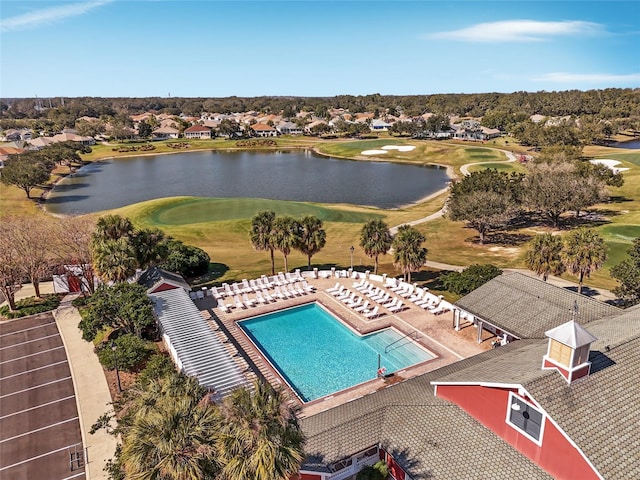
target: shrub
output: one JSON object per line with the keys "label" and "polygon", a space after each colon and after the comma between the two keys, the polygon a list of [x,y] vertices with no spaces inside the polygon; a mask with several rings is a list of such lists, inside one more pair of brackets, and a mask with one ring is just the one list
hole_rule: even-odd
{"label": "shrub", "polygon": [[118,368],[125,371],[132,371],[152,354],[155,348],[152,343],[143,340],[132,334],[126,334],[117,338],[114,342],[116,348],[116,352],[114,352],[110,343],[104,343],[98,351],[98,357],[102,365],[106,368],[110,370],[115,368],[114,358],[117,354],[117,360]]}
{"label": "shrub", "polygon": [[452,272],[441,275],[441,281],[445,288],[449,291],[456,294],[465,295],[476,289],[490,280],[502,274],[502,270],[495,266],[490,264],[486,265],[475,264],[466,268],[461,272]]}
{"label": "shrub", "polygon": [[149,358],[144,368],[140,373],[138,380],[142,385],[147,385],[152,382],[164,377],[171,372],[176,371],[175,366],[172,361],[167,355],[160,353],[156,353]]}
{"label": "shrub", "polygon": [[380,460],[372,466],[366,466],[361,469],[356,476],[356,480],[383,480],[387,479],[389,474],[389,470],[388,466],[384,460]]}
{"label": "shrub", "polygon": [[0,307],[0,315],[10,319],[18,318],[36,314],[53,310],[59,306],[60,298],[58,295],[53,294],[51,295],[45,295],[41,298],[33,297],[18,300],[16,303],[16,310],[12,312],[9,311],[9,307],[7,306]]}
{"label": "shrub", "polygon": [[182,241],[172,240],[168,242],[168,255],[166,259],[160,266],[162,268],[172,272],[176,272],[186,277],[193,277],[205,274],[208,270],[210,259],[209,255],[203,250],[197,247],[183,244]]}

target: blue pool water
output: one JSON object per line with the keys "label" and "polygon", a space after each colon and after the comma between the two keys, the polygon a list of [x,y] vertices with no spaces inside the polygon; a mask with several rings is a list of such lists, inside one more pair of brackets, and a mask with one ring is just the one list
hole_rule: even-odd
{"label": "blue pool water", "polygon": [[[390,373],[434,358],[428,352],[406,338],[396,330],[389,328],[364,336],[359,336],[317,304],[308,304],[253,318],[239,323],[242,328],[304,402],[310,401],[376,378],[378,366],[378,354],[381,354],[381,365]],[[387,348],[394,341],[398,342]]]}

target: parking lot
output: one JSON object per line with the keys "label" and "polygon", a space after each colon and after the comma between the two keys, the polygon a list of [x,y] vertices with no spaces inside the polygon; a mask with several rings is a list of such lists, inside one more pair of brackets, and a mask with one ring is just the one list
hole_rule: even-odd
{"label": "parking lot", "polygon": [[63,343],[52,315],[48,313],[21,319],[0,323],[0,477],[10,479],[45,479],[49,480],[84,479],[85,474],[82,441],[73,384]]}

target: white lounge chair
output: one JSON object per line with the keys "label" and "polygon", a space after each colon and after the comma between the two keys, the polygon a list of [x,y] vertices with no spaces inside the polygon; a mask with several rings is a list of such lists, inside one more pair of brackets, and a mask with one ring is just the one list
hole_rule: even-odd
{"label": "white lounge chair", "polygon": [[330,288],[326,290],[327,293],[331,293],[330,294],[339,290],[341,286],[339,282],[336,282],[335,286]]}
{"label": "white lounge chair", "polygon": [[249,299],[247,293],[244,293],[242,297],[244,305],[248,307],[252,307],[256,305],[256,300],[252,299]]}
{"label": "white lounge chair", "polygon": [[374,309],[368,312],[364,313],[364,315],[367,319],[371,319],[377,317],[379,314],[379,306],[375,306]]}
{"label": "white lounge chair", "polygon": [[430,313],[434,315],[438,315],[445,312],[447,310],[445,305],[442,304],[442,302],[435,308],[430,310]]}
{"label": "white lounge chair", "polygon": [[359,286],[358,286],[353,287],[357,290],[361,292],[367,291],[371,285],[370,282],[366,281]]}
{"label": "white lounge chair", "polygon": [[355,295],[347,289],[345,288],[340,294],[336,296],[337,299],[341,301],[347,298],[351,295]]}
{"label": "white lounge chair", "polygon": [[363,305],[353,309],[356,312],[361,312],[368,311],[369,301],[366,301]]}
{"label": "white lounge chair", "polygon": [[278,299],[283,299],[287,298],[287,294],[286,296],[282,291],[280,286],[276,285],[273,296]]}
{"label": "white lounge chair", "polygon": [[342,297],[341,296],[340,301],[346,304],[352,301],[354,301],[356,297],[356,293],[352,292],[351,294],[346,297]]}
{"label": "white lounge chair", "polygon": [[264,298],[267,302],[273,302],[277,300],[277,299],[272,296],[271,295],[267,289],[266,288],[262,290],[262,294]]}
{"label": "white lounge chair", "polygon": [[345,302],[347,306],[352,307],[350,308],[355,308],[361,305],[363,298],[358,296],[354,298],[356,299],[350,300],[352,301]]}
{"label": "white lounge chair", "polygon": [[329,293],[335,297],[338,297],[344,294],[345,289],[346,290],[345,286],[341,285],[340,285],[339,289],[335,291]]}
{"label": "white lounge chair", "polygon": [[393,306],[388,308],[389,311],[395,313],[403,310],[407,308],[402,301],[400,301]]}
{"label": "white lounge chair", "polygon": [[236,308],[246,309],[247,308],[246,306],[241,300],[239,296],[234,296],[234,303]]}
{"label": "white lounge chair", "polygon": [[225,313],[230,313],[230,310],[227,304],[226,304],[222,301],[218,301],[217,307],[222,311]]}
{"label": "white lounge chair", "polygon": [[361,287],[367,283],[367,282],[364,278],[359,281],[353,283],[353,288],[357,289],[360,287]]}
{"label": "white lounge chair", "polygon": [[302,288],[308,293],[312,293],[315,291],[315,287],[311,286],[306,280],[303,280],[301,283]]}
{"label": "white lounge chair", "polygon": [[383,306],[388,309],[389,308],[394,306],[399,300],[397,297],[393,297],[392,299],[386,302],[382,303],[382,307]]}

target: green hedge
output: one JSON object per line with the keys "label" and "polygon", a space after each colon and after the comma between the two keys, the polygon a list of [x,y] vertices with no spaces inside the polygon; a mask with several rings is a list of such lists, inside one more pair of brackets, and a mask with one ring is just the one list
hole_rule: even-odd
{"label": "green hedge", "polygon": [[49,295],[45,295],[41,298],[31,297],[19,300],[16,303],[16,310],[12,312],[9,311],[9,307],[6,305],[0,308],[0,315],[10,319],[18,318],[53,310],[59,306],[60,302],[60,296],[53,294]]}
{"label": "green hedge", "polygon": [[[128,371],[133,371],[155,351],[155,345],[151,342],[145,341],[133,334],[126,334],[117,338],[114,342],[116,349],[117,362],[119,370]],[[114,352],[111,346],[111,342],[105,342],[99,349],[97,353],[100,363],[106,368],[110,370],[115,368],[114,357]]]}

